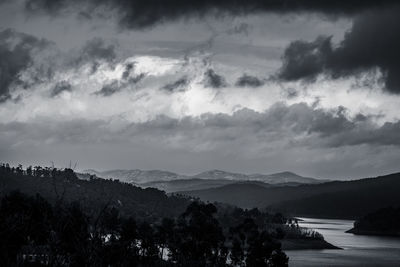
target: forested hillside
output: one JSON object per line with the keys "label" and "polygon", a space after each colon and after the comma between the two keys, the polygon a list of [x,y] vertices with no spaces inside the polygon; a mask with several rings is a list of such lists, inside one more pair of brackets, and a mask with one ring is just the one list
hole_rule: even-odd
{"label": "forested hillside", "polygon": [[365,215],[360,218],[354,223],[354,227],[346,232],[360,235],[380,235],[395,236],[400,237],[400,207],[397,208],[393,207],[387,207],[375,211]]}
{"label": "forested hillside", "polygon": [[12,168],[7,165],[0,166],[0,194],[4,195],[15,190],[31,195],[38,193],[51,202],[64,201],[68,202],[79,201],[86,208],[91,211],[101,209],[105,207],[117,207],[122,213],[147,218],[163,216],[175,216],[183,212],[189,203],[187,198],[175,196],[168,196],[163,192],[153,188],[143,189],[117,180],[94,178],[87,180],[78,179],[72,169],[66,169],[60,170],[52,168],[43,168],[39,166],[33,167],[28,167],[25,171],[20,167]]}
{"label": "forested hillside", "polygon": [[32,260],[38,266],[267,266],[287,266],[288,260],[283,250],[282,244],[291,243],[291,249],[296,249],[296,242],[307,248],[334,248],[318,233],[300,228],[295,220],[286,217],[279,213],[269,213],[255,209],[246,210],[229,205],[205,203],[180,196],[167,196],[164,192],[154,189],[142,189],[126,183],[89,177],[89,180],[79,180],[72,169],[43,168],[39,166],[23,169],[22,166],[12,167],[4,163],[0,168],[0,250],[0,266],[24,265]]}
{"label": "forested hillside", "polygon": [[288,259],[281,249],[281,240],[286,237],[319,240],[323,241],[322,237],[308,232],[304,232],[293,222],[288,220],[280,214],[263,213],[256,210],[248,211],[228,206],[217,206],[168,195],[155,189],[143,189],[115,181],[99,179],[79,180],[71,169],[60,170],[53,168],[29,167],[25,170],[20,166],[13,168],[6,164],[0,166],[1,191],[0,214],[0,266],[24,265],[45,266],[235,266],[287,266]]}
{"label": "forested hillside", "polygon": [[369,178],[350,181],[337,181],[320,184],[306,185],[302,185],[291,187],[287,186],[268,188],[254,184],[234,184],[212,189],[180,192],[183,194],[196,197],[206,201],[216,201],[233,204],[245,208],[250,208],[254,207],[263,208],[270,208],[294,215],[346,218],[356,218],[376,209],[400,203],[400,173],[396,173],[388,175],[374,178]]}

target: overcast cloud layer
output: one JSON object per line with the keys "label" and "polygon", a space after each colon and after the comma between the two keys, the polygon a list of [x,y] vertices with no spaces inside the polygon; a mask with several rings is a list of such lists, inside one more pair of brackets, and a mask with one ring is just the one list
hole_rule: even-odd
{"label": "overcast cloud layer", "polygon": [[343,178],[372,176],[397,171],[400,154],[400,126],[398,108],[400,101],[399,5],[394,1],[194,1],[163,1],[163,6],[157,1],[71,1],[22,0],[0,2],[0,160],[18,164],[49,164],[52,160],[62,168],[71,160],[77,162],[80,169],[95,168],[99,169],[124,168],[163,169],[184,173],[193,173],[215,168],[229,171],[269,173],[290,170],[304,175],[326,178]]}

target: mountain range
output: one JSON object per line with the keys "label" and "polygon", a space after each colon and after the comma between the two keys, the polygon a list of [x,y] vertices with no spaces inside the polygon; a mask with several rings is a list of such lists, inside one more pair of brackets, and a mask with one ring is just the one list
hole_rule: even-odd
{"label": "mountain range", "polygon": [[380,208],[390,206],[397,206],[400,201],[400,173],[396,173],[379,177],[345,181],[329,181],[300,176],[290,172],[285,172],[266,175],[262,174],[248,174],[234,173],[217,170],[206,171],[192,176],[157,170],[146,171],[140,170],[114,170],[102,172],[87,170],[86,179],[90,174],[103,178],[111,178],[118,179],[143,188],[156,188],[174,194],[184,195],[205,201],[225,203],[244,208],[256,208],[280,211],[295,216],[337,218],[345,218],[354,219]]}
{"label": "mountain range", "polygon": [[255,184],[264,187],[277,186],[279,185],[294,186],[302,184],[317,184],[327,181],[308,177],[304,177],[291,172],[285,172],[270,174],[249,174],[235,173],[218,170],[212,170],[203,172],[192,176],[179,174],[171,172],[158,170],[141,170],[137,169],[129,170],[110,170],[101,172],[91,169],[83,171],[79,176],[83,178],[94,174],[96,177],[116,179],[143,187],[153,187],[167,192],[168,193],[182,191],[207,189],[219,187],[232,184]]}

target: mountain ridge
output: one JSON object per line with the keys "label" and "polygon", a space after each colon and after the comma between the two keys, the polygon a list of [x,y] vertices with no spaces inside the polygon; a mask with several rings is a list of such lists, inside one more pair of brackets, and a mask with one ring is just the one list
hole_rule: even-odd
{"label": "mountain ridge", "polygon": [[204,201],[228,203],[234,205],[244,208],[268,208],[296,216],[328,218],[346,218],[353,219],[381,207],[394,205],[400,203],[400,196],[398,193],[400,186],[400,173],[394,173],[381,176],[347,181],[334,181],[318,184],[305,184],[297,186],[278,186],[266,188],[256,184],[248,185],[234,184],[223,186],[218,188],[190,191],[183,191],[178,193],[189,196],[199,198]]}
{"label": "mountain ridge", "polygon": [[312,183],[310,184],[326,182],[330,180],[325,180],[301,176],[295,173],[287,171],[269,174],[261,174],[257,173],[251,174],[247,174],[231,172],[215,169],[206,171],[193,175],[184,175],[168,171],[158,170],[148,170],[132,169],[130,170],[120,169],[101,171],[97,171],[93,169],[89,169],[81,172],[95,175],[102,178],[111,178],[118,179],[122,181],[137,184],[141,184],[153,182],[164,182],[176,180],[188,180],[192,179],[215,180],[246,181],[257,181],[271,184],[292,183]]}

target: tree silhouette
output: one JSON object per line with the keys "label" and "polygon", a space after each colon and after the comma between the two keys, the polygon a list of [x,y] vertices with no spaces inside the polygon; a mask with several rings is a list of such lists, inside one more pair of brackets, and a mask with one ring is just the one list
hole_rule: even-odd
{"label": "tree silhouette", "polygon": [[[287,266],[288,259],[276,237],[286,236],[285,219],[281,214],[270,215],[257,209],[245,210],[234,208],[208,204],[198,201],[192,201],[181,215],[168,217],[149,216],[147,212],[123,213],[120,208],[129,203],[96,200],[92,200],[95,204],[85,206],[84,202],[72,201],[49,194],[44,198],[39,195],[29,196],[16,191],[2,197],[0,203],[0,266],[26,266],[26,255],[41,255],[40,260],[33,263],[39,266],[215,266]],[[96,178],[86,181],[79,180],[73,170],[36,167],[28,167],[25,172],[22,167],[13,168],[6,164],[0,164],[0,177],[10,177],[16,181],[28,182],[32,179],[39,184],[51,190],[53,183],[59,186],[69,186],[69,191],[75,191],[82,186],[90,186],[102,193],[102,198],[108,198],[112,191],[121,198],[125,194],[131,195],[133,191],[138,194],[131,197],[136,201],[149,202],[151,207],[155,203],[162,207],[167,200],[182,206],[179,201],[188,201],[175,197],[169,198],[155,189],[135,189],[132,185]],[[276,223],[279,228],[271,228]]]}
{"label": "tree silhouette", "polygon": [[226,250],[224,247],[224,243],[225,239],[220,226],[214,215],[217,211],[216,207],[211,204],[205,204],[196,202],[192,202],[178,220],[178,228],[179,238],[176,239],[177,244],[173,245],[174,250],[172,250],[172,258],[182,265],[205,266],[216,266],[221,262],[226,262]]}

